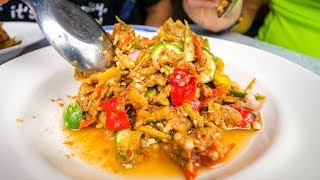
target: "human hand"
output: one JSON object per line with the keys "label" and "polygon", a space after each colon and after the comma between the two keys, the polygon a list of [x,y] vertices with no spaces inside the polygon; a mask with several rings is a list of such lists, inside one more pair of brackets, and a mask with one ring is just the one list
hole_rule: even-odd
{"label": "human hand", "polygon": [[0,0],[0,4],[4,4],[8,2],[10,0]]}
{"label": "human hand", "polygon": [[220,19],[217,15],[217,9],[219,1],[220,0],[183,0],[183,7],[189,18],[193,21],[199,26],[203,28],[214,32],[218,32],[227,28],[234,24],[239,18],[241,14],[241,11],[243,0],[238,0],[238,2],[235,7],[234,7],[230,13],[221,18]]}

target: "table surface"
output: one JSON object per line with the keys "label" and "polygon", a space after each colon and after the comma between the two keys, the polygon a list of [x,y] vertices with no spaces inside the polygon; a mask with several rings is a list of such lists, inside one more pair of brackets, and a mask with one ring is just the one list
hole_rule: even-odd
{"label": "table surface", "polygon": [[[222,39],[239,43],[243,44],[263,50],[274,54],[282,57],[299,65],[320,76],[320,60],[309,56],[294,52],[290,50],[261,41],[251,37],[246,36],[241,34],[235,33],[230,32],[218,35],[212,33],[208,31],[205,31],[198,27],[198,26],[193,25],[192,24],[191,29],[198,34],[199,34],[220,39]],[[22,55],[40,48],[45,47],[50,45],[47,40],[43,40],[33,45],[28,47],[23,51],[21,55]]]}

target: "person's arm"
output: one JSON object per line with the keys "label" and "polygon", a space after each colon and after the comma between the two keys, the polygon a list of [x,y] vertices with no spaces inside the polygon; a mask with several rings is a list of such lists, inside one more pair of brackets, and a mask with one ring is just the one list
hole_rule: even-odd
{"label": "person's arm", "polygon": [[10,0],[0,0],[0,4],[4,4],[8,2]]}
{"label": "person's arm", "polygon": [[158,0],[160,1],[156,4],[147,8],[146,13],[147,11],[147,17],[144,23],[145,25],[154,26],[160,26],[172,15],[172,11],[171,0]]}
{"label": "person's arm", "polygon": [[217,12],[218,0],[183,0],[183,7],[188,17],[198,25],[203,28],[214,32],[218,32],[226,29],[230,27],[236,23],[240,17],[241,15],[243,0],[238,0],[238,2],[231,12],[220,19],[217,15]]}

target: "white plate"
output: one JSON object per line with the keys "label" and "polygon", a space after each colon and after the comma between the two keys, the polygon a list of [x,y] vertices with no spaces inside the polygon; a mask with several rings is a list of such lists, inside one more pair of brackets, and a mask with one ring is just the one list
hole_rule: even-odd
{"label": "white plate", "polygon": [[[248,147],[232,161],[219,169],[209,171],[200,174],[199,179],[218,179],[222,178],[231,179],[316,179],[320,177],[320,172],[318,168],[320,145],[319,137],[320,117],[319,105],[320,99],[320,78],[312,73],[282,58],[260,50],[232,42],[209,38],[213,52],[224,60],[227,74],[234,80],[238,81],[243,86],[249,82],[253,77],[257,77],[257,84],[254,91],[267,95],[267,101],[262,112],[265,128],[262,132],[258,133]],[[124,178],[115,176],[97,170],[75,158],[70,159],[64,158],[68,151],[64,146],[61,131],[62,110],[54,103],[50,102],[50,98],[64,97],[68,94],[75,94],[79,84],[73,78],[73,67],[68,64],[50,47],[46,47],[15,59],[0,66],[0,82],[1,86],[0,103],[1,112],[0,141],[1,145],[0,162],[0,179],[97,179]],[[17,123],[15,119],[23,119],[24,123]],[[153,33],[139,32],[144,35],[149,36]],[[36,116],[35,120],[32,116]],[[179,179],[183,179],[182,175]]]}
{"label": "white plate", "polygon": [[25,48],[33,44],[38,42],[43,39],[44,39],[44,36],[41,31],[37,24],[38,23],[28,22],[3,22],[3,27],[5,30],[9,35],[11,37],[16,39],[16,41],[21,41],[21,44],[11,47],[0,50],[0,64],[1,64],[19,55],[23,50]]}

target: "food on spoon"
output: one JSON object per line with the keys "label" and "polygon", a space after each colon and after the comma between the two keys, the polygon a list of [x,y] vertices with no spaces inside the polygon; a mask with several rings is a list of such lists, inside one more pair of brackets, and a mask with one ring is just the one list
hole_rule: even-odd
{"label": "food on spoon", "polygon": [[231,3],[230,0],[219,0],[218,6],[217,8],[218,16],[221,16],[229,7]]}
{"label": "food on spoon", "polygon": [[160,150],[164,152],[183,169],[186,179],[193,179],[197,177],[199,167],[211,166],[222,164],[237,142],[229,144],[222,144],[221,139],[224,135],[224,131],[232,131],[236,129],[249,130],[261,130],[263,126],[261,119],[260,110],[265,100],[263,95],[253,93],[252,90],[255,80],[252,81],[244,91],[223,72],[224,68],[223,61],[212,53],[207,39],[192,32],[187,22],[168,20],[158,30],[157,35],[150,39],[136,35],[134,30],[118,18],[119,23],[114,25],[113,34],[109,35],[116,48],[113,67],[103,72],[90,75],[75,70],[75,79],[82,83],[78,91],[77,102],[68,106],[65,112],[65,123],[67,129],[80,129],[88,127],[92,124],[98,127],[104,127],[108,134],[113,134],[114,144],[120,158],[118,163],[128,168],[134,168],[143,157],[148,157],[150,144],[156,144],[160,146]]}
{"label": "food on spoon", "polygon": [[2,26],[4,24],[0,22],[0,50],[3,49],[13,46],[19,43],[20,42],[15,42],[17,41],[13,38],[10,38],[8,34],[6,32]]}

